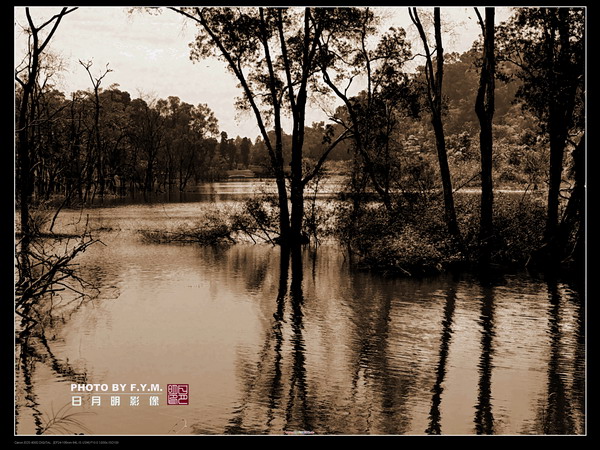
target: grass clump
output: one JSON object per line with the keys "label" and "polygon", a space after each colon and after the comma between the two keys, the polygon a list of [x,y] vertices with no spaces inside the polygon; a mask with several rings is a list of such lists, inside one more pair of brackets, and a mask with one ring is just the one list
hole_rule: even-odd
{"label": "grass clump", "polygon": [[222,214],[216,213],[208,213],[201,221],[191,224],[177,224],[168,229],[162,230],[138,230],[144,242],[151,243],[195,243],[201,245],[222,245],[232,244],[236,242],[233,236],[233,227],[227,222],[227,217]]}
{"label": "grass clump", "polygon": [[260,195],[223,209],[215,206],[213,210],[203,212],[201,220],[172,224],[161,229],[150,229],[137,230],[145,243],[176,243],[205,245],[228,245],[243,241],[275,243],[279,235],[278,230],[279,220],[278,211],[272,197]]}

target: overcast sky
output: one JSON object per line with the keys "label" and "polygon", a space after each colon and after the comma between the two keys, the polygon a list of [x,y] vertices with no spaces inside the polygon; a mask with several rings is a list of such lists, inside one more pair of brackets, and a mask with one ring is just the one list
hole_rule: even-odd
{"label": "overcast sky", "polygon": [[[196,28],[195,24],[172,11],[164,10],[159,16],[138,12],[129,15],[126,9],[119,7],[83,7],[64,17],[50,45],[50,51],[61,56],[65,66],[58,81],[58,88],[66,93],[92,87],[89,77],[78,61],[93,61],[92,73],[98,77],[108,64],[113,71],[104,78],[102,86],[106,88],[114,83],[119,84],[121,89],[128,91],[134,99],[141,94],[159,98],[176,96],[185,102],[193,104],[206,103],[215,114],[219,122],[219,129],[227,132],[230,137],[245,136],[253,139],[259,134],[253,116],[246,114],[241,115],[234,109],[234,99],[240,94],[235,77],[225,70],[224,63],[215,59],[193,63],[189,58],[189,43],[194,39]],[[449,26],[443,36],[445,52],[468,50],[480,31],[472,8],[442,8],[442,21]],[[409,37],[414,39],[416,48],[417,35],[408,15],[406,7],[383,8],[387,14],[386,27],[392,26],[405,28]],[[15,66],[21,60],[27,40],[21,27],[27,24],[23,8],[15,8]],[[60,8],[35,7],[30,9],[36,25],[58,12]],[[505,8],[497,8],[497,23],[507,18],[510,12]],[[325,119],[315,106],[308,121]]]}

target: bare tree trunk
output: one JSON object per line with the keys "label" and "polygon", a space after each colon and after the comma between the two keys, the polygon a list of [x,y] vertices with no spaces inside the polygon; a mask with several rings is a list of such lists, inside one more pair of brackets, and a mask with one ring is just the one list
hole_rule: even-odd
{"label": "bare tree trunk", "polygon": [[[55,32],[63,17],[77,8],[64,7],[61,11],[43,24],[36,27],[30,14],[29,8],[25,8],[31,40],[29,48],[28,63],[26,67],[15,70],[15,79],[22,88],[21,104],[19,106],[19,110],[17,126],[17,135],[18,141],[16,146],[18,166],[16,189],[19,201],[20,229],[22,236],[20,253],[26,255],[31,237],[31,227],[29,210],[34,183],[31,156],[31,127],[34,121],[35,107],[32,102],[40,68],[40,58]],[[52,27],[47,36],[40,42],[39,32],[52,23]],[[26,70],[26,76],[21,78],[20,73]]]}
{"label": "bare tree trunk", "polygon": [[449,167],[445,142],[445,135],[442,122],[441,117],[436,114],[432,120],[436,141],[436,145],[441,178],[442,184],[444,203],[445,218],[448,230],[451,236],[456,238],[460,238],[460,234],[456,214],[452,186],[451,176]]}
{"label": "bare tree trunk", "polygon": [[31,166],[29,144],[29,129],[27,117],[27,106],[29,101],[30,89],[24,89],[23,94],[22,103],[19,114],[17,156],[19,167],[17,182],[17,189],[19,201],[20,215],[20,229],[22,237],[22,250],[26,252],[30,237],[30,224],[29,207],[33,184],[32,176],[30,176],[31,170]]}
{"label": "bare tree trunk", "polygon": [[315,35],[311,37],[310,28],[310,10],[305,7],[304,16],[304,36],[300,82],[296,94],[294,92],[291,71],[291,65],[288,55],[286,42],[283,27],[282,11],[278,10],[277,27],[282,57],[284,62],[286,78],[288,83],[288,97],[292,113],[293,120],[291,170],[291,181],[290,196],[291,206],[290,229],[290,242],[295,245],[304,242],[303,231],[304,209],[304,191],[305,183],[303,179],[303,169],[302,165],[305,124],[305,112],[307,97],[307,86],[308,78],[317,47],[320,32],[318,26],[315,30]]}
{"label": "bare tree trunk", "polygon": [[562,250],[561,258],[572,258],[575,263],[579,265],[583,263],[585,247],[585,135],[584,133],[572,154],[574,162],[574,170],[575,184],[569,199],[563,216],[558,229],[558,240],[559,246]]}
{"label": "bare tree trunk", "polygon": [[[559,237],[559,208],[564,156],[570,124],[574,110],[577,85],[576,81],[572,79],[570,34],[567,8],[559,8],[550,19],[551,26],[548,45],[551,50],[548,56],[548,66],[552,67],[551,76],[548,81],[554,94],[550,100],[548,123],[548,130],[550,145],[550,164],[549,187],[547,205],[547,219],[545,233],[545,243],[548,247],[550,259],[554,263],[559,262],[564,249],[560,247],[563,243]],[[554,54],[554,47],[558,47],[558,55]],[[556,43],[556,31],[560,32]]]}
{"label": "bare tree trunk", "polygon": [[478,11],[475,7],[482,30],[484,41],[483,59],[480,77],[480,81],[475,108],[480,124],[481,183],[480,234],[481,249],[480,260],[481,264],[488,264],[491,256],[491,252],[493,232],[493,194],[492,165],[493,147],[492,124],[494,112],[495,66],[494,20],[495,12],[494,8],[485,8],[485,24]]}
{"label": "bare tree trunk", "polygon": [[434,12],[434,26],[436,49],[436,70],[434,75],[432,56],[424,29],[417,12],[416,8],[408,9],[411,19],[417,28],[425,49],[426,63],[427,92],[431,113],[431,122],[434,129],[444,200],[445,218],[449,234],[459,242],[461,241],[460,233],[457,221],[452,188],[452,184],[447,155],[442,117],[442,111],[443,61],[444,57],[441,30],[440,7],[435,7]]}
{"label": "bare tree trunk", "polygon": [[84,62],[80,60],[78,61],[84,68],[88,74],[93,86],[94,102],[93,131],[93,143],[92,150],[95,146],[95,152],[91,151],[92,157],[92,173],[95,168],[96,176],[96,181],[99,185],[100,191],[100,196],[103,200],[105,192],[105,158],[100,129],[100,113],[101,109],[99,93],[100,95],[100,86],[103,79],[112,70],[107,67],[104,73],[99,78],[94,78],[90,69],[93,65],[92,61]]}
{"label": "bare tree trunk", "polygon": [[550,158],[549,181],[549,187],[547,203],[547,217],[545,233],[546,242],[553,246],[558,227],[559,205],[560,186],[562,179],[562,174],[564,155],[564,141],[557,130],[558,126],[555,124],[550,126],[551,131],[550,144]]}

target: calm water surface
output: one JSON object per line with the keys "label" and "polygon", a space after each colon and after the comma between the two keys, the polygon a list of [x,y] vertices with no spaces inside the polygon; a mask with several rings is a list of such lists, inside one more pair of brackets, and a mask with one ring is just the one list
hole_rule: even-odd
{"label": "calm water surface", "polygon": [[[583,301],[569,285],[512,274],[484,283],[471,276],[443,276],[421,280],[394,278],[352,271],[344,254],[334,244],[285,256],[278,247],[244,244],[220,248],[142,243],[135,230],[197,220],[208,206],[204,202],[99,207],[87,212],[92,229],[105,245],[95,244],[79,260],[83,274],[101,285],[101,297],[75,310],[61,313],[64,320],[48,331],[48,341],[27,349],[28,357],[16,362],[17,434],[37,434],[51,419],[73,413],[77,422],[65,422],[47,430],[46,434],[81,433],[101,435],[170,434],[279,434],[302,431],[323,434],[585,434],[585,345]],[[130,405],[130,395],[120,395],[120,405],[111,406],[110,395],[100,395],[101,405],[91,405],[91,394],[82,394],[83,406],[72,406],[71,383],[160,384],[159,404],[151,407],[148,394],[139,395],[139,405]],[[189,405],[166,405],[166,384],[189,384]],[[82,217],[72,210],[61,215],[62,229],[82,227]]]}

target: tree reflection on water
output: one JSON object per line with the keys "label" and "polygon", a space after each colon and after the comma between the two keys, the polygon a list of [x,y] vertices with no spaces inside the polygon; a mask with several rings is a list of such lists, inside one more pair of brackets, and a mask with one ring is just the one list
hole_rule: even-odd
{"label": "tree reflection on water", "polygon": [[495,334],[494,329],[494,314],[495,310],[494,299],[494,288],[483,281],[482,293],[480,323],[482,328],[481,337],[481,353],[478,366],[479,370],[478,397],[478,401],[476,405],[475,424],[475,429],[477,434],[494,434],[494,420],[492,400],[492,387],[491,380],[493,368],[493,342]]}
{"label": "tree reflection on water", "polygon": [[[171,277],[183,266],[199,263],[193,286],[205,286],[203,280],[215,280],[199,290],[195,287],[177,292],[193,317],[203,318],[202,327],[190,320],[181,338],[196,343],[199,352],[193,368],[209,368],[216,375],[197,377],[214,396],[208,398],[194,397],[197,409],[186,408],[188,428],[182,431],[203,434],[402,434],[582,434],[585,430],[585,313],[576,293],[563,284],[517,277],[486,281],[466,274],[419,280],[410,280],[348,270],[338,248],[302,249],[233,246],[226,249],[172,249],[169,259],[158,246],[156,252],[162,265],[145,265],[144,292],[154,293],[157,279],[169,305],[171,283],[190,282],[186,275]],[[101,375],[107,359],[98,358],[78,341],[85,332],[92,344],[109,333],[125,343],[123,329],[133,305],[145,305],[135,283],[119,301],[106,305],[106,324],[98,320],[98,310],[91,311],[82,322],[57,323],[41,334],[17,336],[16,359],[17,430],[20,434],[53,432],[48,428],[52,402],[58,409],[57,383],[92,383],[87,373]],[[93,419],[82,418],[81,424],[101,433],[112,428],[118,408],[105,408]],[[228,339],[219,350],[226,353],[213,362],[211,339]],[[153,433],[142,416],[136,424],[136,433]],[[118,278],[120,267],[115,267],[107,283],[127,283]],[[172,364],[172,370],[179,375],[192,373],[189,368]],[[143,350],[149,328],[140,332],[138,348]],[[66,359],[76,354],[86,354],[75,364]],[[154,318],[157,310],[150,310],[144,319]],[[159,413],[152,418],[159,427],[162,419]],[[196,302],[199,293],[210,300]],[[238,305],[246,312],[235,315]]]}
{"label": "tree reflection on water", "polygon": [[[337,279],[335,271],[328,274],[332,289],[323,288],[323,270],[309,251],[282,249],[277,252],[279,269],[277,291],[271,312],[265,311],[269,319],[255,364],[244,363],[239,372],[244,392],[225,429],[225,434],[279,434],[297,432],[311,432],[329,434],[404,434],[418,432],[417,425],[422,424],[421,433],[430,435],[456,432],[456,418],[443,415],[459,407],[462,414],[470,414],[473,434],[504,434],[511,409],[522,414],[528,406],[519,399],[517,404],[503,394],[503,385],[492,382],[497,368],[504,371],[502,377],[523,372],[518,363],[530,353],[521,353],[506,337],[508,321],[518,310],[509,308],[511,287],[506,279],[447,277],[441,285],[419,284],[414,299],[402,281],[386,280],[384,285],[375,287],[367,276],[356,274],[346,280]],[[526,307],[542,333],[547,326],[549,341],[539,336],[533,355],[548,355],[548,388],[535,416],[523,433],[552,434],[580,434],[584,407],[582,366],[586,362],[581,338],[584,316],[576,317],[578,329],[568,331],[562,322],[579,310],[565,309],[564,289],[550,286],[549,314]],[[348,301],[334,301],[324,306],[323,294],[342,288]],[[474,404],[456,404],[458,392],[473,392]],[[427,403],[425,422],[418,416],[422,403]],[[473,342],[473,350],[460,348],[466,338]],[[456,378],[456,373],[473,374],[473,378]],[[306,277],[306,269],[312,264],[312,277]],[[566,346],[572,339],[572,359]],[[331,324],[338,316],[342,318],[339,324]],[[461,372],[456,372],[456,363],[461,364]],[[429,337],[438,333],[429,346]],[[338,337],[333,330],[343,331]],[[422,395],[429,391],[428,400]]]}
{"label": "tree reflection on water", "polygon": [[441,417],[440,408],[441,398],[443,391],[443,384],[446,373],[446,368],[450,341],[452,336],[452,324],[456,301],[456,286],[453,282],[447,290],[446,301],[444,307],[444,317],[442,323],[442,334],[440,346],[439,359],[436,371],[436,378],[434,387],[432,389],[433,394],[432,399],[432,404],[429,416],[429,427],[424,431],[428,434],[441,434],[441,425],[440,421]]}
{"label": "tree reflection on water", "polygon": [[15,373],[15,432],[20,433],[22,426],[27,427],[27,423],[20,424],[19,417],[26,412],[30,413],[33,419],[34,433],[38,435],[57,432],[62,430],[74,433],[78,431],[90,431],[66,408],[68,404],[55,411],[44,411],[39,403],[34,380],[36,371],[41,364],[50,368],[53,374],[59,379],[75,383],[83,384],[87,383],[87,374],[83,371],[76,370],[67,362],[61,360],[55,356],[43,330],[35,326],[17,334],[15,355],[16,361]]}
{"label": "tree reflection on water", "polygon": [[558,435],[575,433],[576,429],[572,413],[572,400],[569,394],[568,383],[569,370],[566,366],[563,346],[569,345],[565,330],[565,321],[563,309],[565,300],[561,294],[555,281],[548,282],[549,304],[550,359],[548,365],[548,393],[540,415],[542,419],[542,429],[544,434],[551,434]]}
{"label": "tree reflection on water", "polygon": [[[247,368],[242,373],[245,383],[244,399],[236,409],[225,430],[225,434],[245,434],[268,433],[272,431],[273,423],[280,415],[284,417],[283,430],[275,429],[276,433],[301,430],[310,430],[312,426],[312,418],[308,398],[305,362],[305,352],[306,348],[303,335],[303,270],[302,249],[282,246],[280,250],[279,261],[279,277],[275,311],[272,316],[271,326],[267,331],[258,363],[256,368]],[[244,421],[253,422],[247,410],[265,405],[265,429],[259,424],[250,425]],[[291,369],[286,373],[285,367],[286,360],[285,335],[287,331],[291,333],[290,339]],[[290,321],[290,330],[285,330],[286,321],[286,305],[289,309]],[[285,386],[290,386],[286,396],[284,392]],[[289,382],[284,381],[285,375],[289,375]],[[262,405],[264,398],[267,404]]]}

